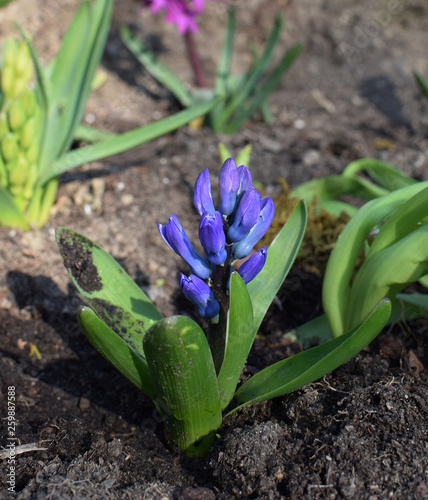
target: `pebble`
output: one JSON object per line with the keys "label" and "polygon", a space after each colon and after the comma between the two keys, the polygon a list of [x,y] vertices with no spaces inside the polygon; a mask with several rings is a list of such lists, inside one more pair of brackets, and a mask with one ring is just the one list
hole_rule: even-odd
{"label": "pebble", "polygon": [[79,401],[79,408],[81,411],[85,411],[89,409],[91,405],[90,400],[84,397],[81,397]]}

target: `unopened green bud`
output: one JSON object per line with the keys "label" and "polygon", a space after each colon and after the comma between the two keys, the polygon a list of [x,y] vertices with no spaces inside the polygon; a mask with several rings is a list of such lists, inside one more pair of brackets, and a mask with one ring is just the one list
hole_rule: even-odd
{"label": "unopened green bud", "polygon": [[16,40],[12,39],[7,39],[4,45],[3,51],[3,55],[4,67],[8,66],[12,68],[15,64],[15,60],[17,51],[17,46],[18,44]]}
{"label": "unopened green bud", "polygon": [[36,162],[38,158],[39,148],[39,146],[38,141],[33,141],[32,143],[25,153],[26,155],[27,161],[30,163]]}
{"label": "unopened green bud", "polygon": [[13,161],[18,156],[19,147],[17,141],[13,133],[6,133],[1,139],[1,152],[6,163]]}
{"label": "unopened green bud", "polygon": [[27,117],[23,106],[21,100],[15,100],[10,103],[8,114],[8,118],[10,129],[14,132],[18,130],[23,126],[26,121]]}
{"label": "unopened green bud", "polygon": [[8,121],[6,113],[2,112],[1,114],[0,112],[0,138],[5,134],[9,133],[10,132],[9,128]]}
{"label": "unopened green bud", "polygon": [[[24,155],[19,153],[17,160],[8,166],[9,174],[9,182],[11,186],[11,192],[13,187],[17,187],[21,188],[25,182],[27,178],[29,165]],[[14,190],[14,194],[16,194],[16,190]]]}
{"label": "unopened green bud", "polygon": [[34,163],[30,165],[29,166],[27,170],[27,177],[24,188],[23,189],[22,194],[25,199],[29,200],[32,198],[35,184],[36,184],[37,176],[37,167],[35,163]]}
{"label": "unopened green bud", "polygon": [[7,187],[8,183],[8,174],[5,163],[4,162],[1,155],[0,156],[0,185],[4,187]]}
{"label": "unopened green bud", "polygon": [[1,78],[0,82],[1,84],[1,88],[6,97],[6,98],[10,98],[13,93],[15,79],[15,75],[14,68],[10,66],[6,66],[2,68],[0,76]]}
{"label": "unopened green bud", "polygon": [[33,142],[35,138],[36,132],[36,121],[34,117],[33,117],[26,121],[21,131],[20,142],[21,147],[26,150],[30,147]]}
{"label": "unopened green bud", "polygon": [[29,89],[25,89],[20,98],[21,101],[27,116],[28,117],[33,116],[36,110],[36,98],[34,90]]}
{"label": "unopened green bud", "polygon": [[29,73],[32,74],[33,69],[33,65],[31,55],[27,43],[23,41],[19,43],[16,57],[15,66],[17,74],[22,77],[26,77]]}

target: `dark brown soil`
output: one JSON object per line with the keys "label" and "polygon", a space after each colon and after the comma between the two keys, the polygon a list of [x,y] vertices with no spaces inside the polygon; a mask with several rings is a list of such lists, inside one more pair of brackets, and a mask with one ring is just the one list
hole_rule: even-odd
{"label": "dark brown soil", "polygon": [[[79,331],[75,311],[82,302],[69,280],[55,244],[54,228],[65,225],[88,236],[114,255],[166,316],[189,308],[178,292],[177,275],[182,265],[160,239],[155,225],[176,213],[192,240],[197,238],[197,216],[191,209],[192,188],[200,169],[208,167],[215,177],[220,169],[217,146],[221,139],[235,153],[248,142],[253,143],[252,174],[271,193],[276,193],[276,178],[285,177],[291,186],[312,178],[341,171],[352,160],[370,155],[391,163],[418,179],[428,180],[428,106],[413,82],[413,69],[428,77],[426,42],[427,3],[423,1],[354,2],[294,0],[238,0],[238,31],[234,64],[237,72],[246,68],[251,59],[249,46],[262,47],[277,10],[282,11],[285,19],[282,47],[303,41],[305,50],[270,100],[275,122],[269,125],[253,120],[236,136],[216,135],[209,131],[182,130],[129,153],[64,174],[50,223],[39,232],[23,233],[0,228],[0,364],[2,417],[7,414],[6,396],[10,385],[16,388],[16,444],[29,445],[31,450],[16,456],[16,490],[18,498],[174,498],[179,499],[284,498],[428,499],[427,321],[397,325],[358,356],[320,381],[286,397],[245,409],[224,422],[209,457],[192,461],[168,446],[161,421],[152,404],[95,352]],[[129,25],[150,43],[165,63],[191,85],[191,76],[184,47],[175,29],[139,10],[139,1],[123,0],[116,2],[114,20],[103,61],[107,83],[91,95],[85,119],[106,130],[121,131],[151,122],[178,109],[171,97],[144,72],[122,46],[116,29],[123,24]],[[319,279],[295,267],[269,314],[245,368],[247,374],[301,349],[283,338],[285,332],[321,312]],[[16,18],[31,35],[44,64],[51,58],[79,0],[14,1],[1,12],[0,39],[14,31],[10,21]],[[197,38],[209,78],[213,78],[224,31],[226,3],[209,3]],[[6,497],[8,463],[0,461],[0,498]],[[7,446],[7,420],[1,419],[1,446]]]}

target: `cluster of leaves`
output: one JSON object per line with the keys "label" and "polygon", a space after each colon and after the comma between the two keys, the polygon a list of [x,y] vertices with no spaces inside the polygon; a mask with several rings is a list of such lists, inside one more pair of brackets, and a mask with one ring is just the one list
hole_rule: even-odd
{"label": "cluster of leaves", "polygon": [[[120,135],[97,133],[89,134],[96,143],[70,151],[74,137],[83,131],[79,127],[97,67],[103,53],[112,15],[113,0],[84,0],[66,33],[56,58],[46,69],[42,68],[32,45],[26,36],[21,32],[31,57],[9,57],[6,50],[1,70],[2,91],[0,95],[0,105],[8,112],[7,121],[10,129],[0,131],[0,140],[5,142],[2,161],[8,164],[0,177],[0,225],[29,230],[31,226],[41,227],[47,220],[56,196],[59,176],[70,169],[129,150],[178,128],[209,111],[214,102],[205,103],[141,128],[135,129]],[[26,75],[35,69],[35,90],[22,89],[22,94],[32,94],[37,114],[37,129],[31,137],[36,142],[31,149],[31,161],[29,161],[26,143],[21,139],[25,133],[24,125],[34,117],[29,113],[22,113],[23,119],[15,128],[10,119],[10,108],[15,109],[19,105],[25,111],[21,95],[12,95],[8,92],[10,80],[21,76],[23,64]],[[18,188],[15,180],[19,173],[20,180],[30,178],[27,184],[22,181]]]}
{"label": "cluster of leaves", "polygon": [[271,115],[267,102],[267,98],[279,84],[282,78],[299,54],[302,48],[301,44],[296,44],[282,56],[278,64],[267,74],[274,55],[275,49],[278,44],[282,26],[282,19],[278,16],[270,34],[263,53],[259,55],[255,54],[253,63],[247,73],[238,75],[232,74],[231,70],[235,32],[235,11],[232,7],[229,12],[225,39],[217,69],[217,75],[214,88],[198,88],[190,92],[181,81],[147,49],[143,42],[134,37],[128,28],[122,28],[121,35],[123,42],[149,73],[160,83],[171,92],[184,108],[218,97],[217,103],[212,109],[207,116],[208,123],[215,132],[233,134],[240,130],[246,121],[253,116],[257,111],[261,111],[266,121],[271,121]]}

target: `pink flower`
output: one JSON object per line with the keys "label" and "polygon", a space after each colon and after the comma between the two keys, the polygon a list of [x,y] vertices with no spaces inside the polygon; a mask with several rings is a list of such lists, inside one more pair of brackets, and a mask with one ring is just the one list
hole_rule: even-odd
{"label": "pink flower", "polygon": [[165,19],[167,23],[174,24],[176,25],[179,32],[182,35],[189,31],[195,33],[199,30],[196,21],[196,16],[203,12],[205,0],[143,0],[143,4],[150,7],[151,13],[155,14],[161,10],[165,10]]}

